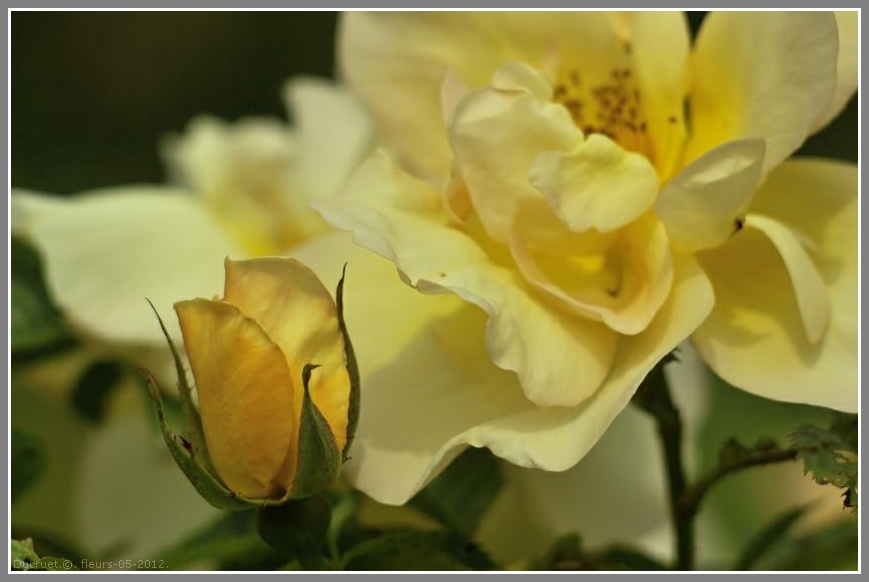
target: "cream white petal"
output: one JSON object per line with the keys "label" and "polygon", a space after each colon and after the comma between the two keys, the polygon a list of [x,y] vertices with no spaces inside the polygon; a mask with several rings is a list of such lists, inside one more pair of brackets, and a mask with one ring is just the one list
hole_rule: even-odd
{"label": "cream white petal", "polygon": [[766,154],[762,171],[764,175],[798,148],[830,106],[836,85],[836,67],[838,51],[838,32],[833,12],[732,12],[710,12],[698,33],[693,61],[690,109],[691,139],[686,156],[690,162],[725,141],[747,137],[763,137],[766,141]]}
{"label": "cream white petal", "polygon": [[298,149],[294,133],[289,126],[279,120],[267,118],[246,118],[231,124],[215,118],[200,116],[191,121],[184,135],[170,137],[163,144],[163,154],[176,182],[183,185],[199,196],[230,232],[253,254],[271,254],[304,236],[312,229],[324,227],[292,190],[291,178],[294,173]]}
{"label": "cream white petal", "polygon": [[25,226],[26,236],[33,241],[42,254],[47,285],[52,296],[74,324],[106,340],[121,342],[166,345],[146,298],[151,300],[177,339],[180,334],[170,315],[173,303],[181,298],[212,295],[221,285],[223,257],[242,255],[226,233],[198,199],[185,192],[165,187],[131,186],[96,191],[49,202],[44,197],[23,193],[13,193],[13,205],[26,215]]}
{"label": "cream white petal", "polygon": [[746,221],[746,227],[761,229],[775,247],[788,271],[806,336],[812,344],[822,338],[828,327],[831,308],[824,282],[807,251],[795,232],[776,220],[759,214],[749,214]]}
{"label": "cream white petal", "polygon": [[530,169],[530,182],[542,192],[558,216],[575,232],[582,232],[593,228],[601,232],[609,232],[629,223],[646,211],[654,201],[658,188],[658,179],[655,169],[645,157],[625,150],[604,135],[593,134],[583,142],[577,145],[570,152],[543,152],[535,158]]}
{"label": "cream white petal", "polygon": [[293,179],[294,188],[293,195],[302,204],[316,198],[334,195],[343,185],[350,174],[371,149],[374,137],[371,122],[361,105],[346,88],[332,82],[313,78],[303,77],[293,79],[285,85],[283,93],[297,132],[299,147]]}
{"label": "cream white petal", "polygon": [[489,513],[483,519],[478,537],[484,549],[506,563],[538,558],[546,553],[558,537],[579,532],[584,547],[590,550],[609,544],[623,543],[628,540],[635,545],[662,523],[667,523],[665,477],[652,419],[638,409],[628,406],[613,422],[598,442],[579,463],[567,471],[557,472],[526,468],[504,463],[502,467],[506,482]]}
{"label": "cream white petal", "polygon": [[859,13],[855,10],[839,11],[835,13],[839,36],[836,86],[831,104],[823,117],[819,120],[814,129],[815,131],[824,127],[838,115],[854,95],[859,81]]}
{"label": "cream white petal", "polygon": [[857,373],[858,364],[857,337],[858,308],[857,179],[856,166],[819,160],[798,160],[783,164],[759,191],[750,210],[773,218],[797,232],[812,244],[808,255],[823,280],[830,308],[829,326],[822,338],[813,343],[807,335],[791,274],[777,247],[762,231],[748,229],[718,249],[702,254],[702,262],[715,286],[716,304],[714,311],[693,338],[698,351],[715,372],[731,384],[767,398],[825,406],[845,411],[856,411],[858,398]]}
{"label": "cream white petal", "polygon": [[661,190],[655,204],[655,211],[666,227],[668,235],[675,247],[685,252],[694,252],[720,245],[741,228],[760,176],[765,146],[763,140],[756,138],[728,142],[706,153],[683,170]]}

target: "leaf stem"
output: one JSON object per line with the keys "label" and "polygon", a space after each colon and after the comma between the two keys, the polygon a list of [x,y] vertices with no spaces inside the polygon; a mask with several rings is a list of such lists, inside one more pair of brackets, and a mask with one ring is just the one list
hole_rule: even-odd
{"label": "leaf stem", "polygon": [[746,468],[793,460],[797,458],[798,450],[790,448],[785,449],[771,448],[767,450],[753,451],[746,453],[742,457],[720,463],[683,492],[678,508],[679,512],[693,517],[699,510],[700,505],[706,493],[719,481],[724,477],[730,474]]}

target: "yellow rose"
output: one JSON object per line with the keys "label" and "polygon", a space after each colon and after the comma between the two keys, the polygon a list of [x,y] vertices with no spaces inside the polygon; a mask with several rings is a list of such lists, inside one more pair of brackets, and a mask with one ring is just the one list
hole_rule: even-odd
{"label": "yellow rose", "polygon": [[[518,465],[564,471],[582,458],[626,405],[652,366],[689,336],[705,361],[731,384],[770,398],[856,411],[857,174],[855,166],[813,159],[782,163],[812,133],[834,118],[856,88],[856,14],[811,13],[710,13],[692,45],[683,13],[378,12],[345,14],[341,29],[340,54],[344,76],[371,112],[387,146],[361,166],[342,195],[313,204],[333,226],[353,232],[355,242],[395,262],[409,285],[426,294],[452,294],[480,309],[443,330],[444,344],[459,345],[469,368],[482,369],[472,358],[487,358],[519,379],[522,391],[492,388],[484,381],[458,395],[454,390],[428,393],[384,387],[366,394],[373,402],[425,402],[425,420],[411,412],[398,420],[408,433],[425,421],[425,457],[411,473],[404,452],[387,440],[400,430],[373,406],[359,428],[359,450],[367,460],[350,469],[359,487],[382,500],[400,500],[445,464],[461,445],[485,446]],[[407,473],[403,486],[377,475]],[[473,351],[473,340],[487,348]]]}
{"label": "yellow rose", "polygon": [[[226,488],[222,501],[277,502],[314,495],[335,480],[352,440],[358,414],[358,372],[341,313],[343,281],[338,286],[336,303],[311,269],[293,259],[265,258],[234,262],[226,259],[224,296],[222,300],[195,299],[175,303],[198,398],[198,416],[189,401],[187,405],[192,415],[187,454],[195,458],[197,440],[206,451],[206,462]],[[177,458],[180,451],[173,438],[166,439]],[[184,459],[178,462],[187,473],[190,464]],[[182,377],[182,397],[190,394]],[[159,390],[151,391],[159,401]]]}

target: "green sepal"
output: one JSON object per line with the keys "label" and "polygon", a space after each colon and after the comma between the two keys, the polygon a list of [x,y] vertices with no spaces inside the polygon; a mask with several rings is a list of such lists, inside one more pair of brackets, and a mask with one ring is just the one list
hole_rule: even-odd
{"label": "green sepal", "polygon": [[221,510],[241,510],[263,505],[262,501],[250,500],[232,492],[227,488],[206,469],[196,461],[191,443],[171,430],[167,424],[160,390],[152,374],[147,369],[142,371],[148,384],[150,396],[156,407],[159,425],[166,444],[176,463],[200,495],[211,505]]}
{"label": "green sepal", "polygon": [[360,379],[357,361],[347,329],[343,313],[343,293],[346,269],[345,263],[336,291],[336,303],[339,328],[344,340],[346,366],[350,381],[350,393],[349,398],[347,431],[345,445],[341,453],[342,463],[349,459],[348,453],[354,438],[360,410]]}
{"label": "green sepal", "polygon": [[327,422],[311,398],[309,388],[311,372],[319,366],[314,364],[306,364],[303,370],[302,377],[304,389],[298,445],[298,461],[296,474],[291,490],[286,498],[299,499],[309,497],[322,491],[336,480],[341,468],[341,459],[334,436]]}
{"label": "green sepal", "polygon": [[203,456],[207,457],[204,433],[200,417],[192,399],[192,390],[188,382],[184,366],[178,351],[174,344],[162,319],[151,301],[146,299],[155,315],[172,354],[178,381],[178,390],[181,396],[181,408],[187,420],[190,441],[196,450],[203,452]]}
{"label": "green sepal", "polygon": [[161,431],[168,448],[176,463],[200,495],[210,504],[218,509],[229,510],[242,510],[277,502],[270,500],[251,500],[231,491],[218,478],[208,455],[200,417],[192,399],[192,390],[188,382],[183,363],[163,321],[153,304],[147,300],[155,314],[173,357],[178,378],[178,387],[181,397],[181,406],[187,420],[188,428],[187,437],[177,434],[168,426],[163,405],[162,394],[153,375],[147,370],[141,370],[147,382],[150,396],[155,405]]}

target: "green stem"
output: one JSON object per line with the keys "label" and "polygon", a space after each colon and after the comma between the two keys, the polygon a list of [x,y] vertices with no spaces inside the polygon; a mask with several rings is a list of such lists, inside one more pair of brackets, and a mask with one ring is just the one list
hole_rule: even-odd
{"label": "green stem", "polygon": [[655,419],[664,457],[668,479],[669,497],[672,524],[676,534],[675,544],[676,557],[675,570],[692,570],[695,564],[695,531],[694,522],[706,493],[725,476],[747,468],[797,459],[796,449],[781,449],[774,446],[744,453],[739,457],[722,461],[705,475],[689,486],[686,479],[682,455],[683,428],[679,412],[673,402],[661,362],[647,375],[632,401]]}
{"label": "green stem", "polygon": [[687,488],[681,446],[683,431],[680,415],[671,398],[668,384],[663,372],[663,364],[658,364],[648,375],[641,385],[634,398],[634,402],[653,417],[657,424],[658,433],[661,440],[668,480],[671,521],[676,533],[676,559],[675,570],[691,570],[694,566],[694,514],[681,511],[681,500]]}
{"label": "green stem", "polygon": [[725,476],[743,469],[775,463],[795,460],[797,456],[797,449],[781,449],[775,448],[773,449],[751,452],[740,458],[724,462],[715,467],[683,492],[678,507],[679,512],[694,517],[698,512],[702,501],[708,491]]}

